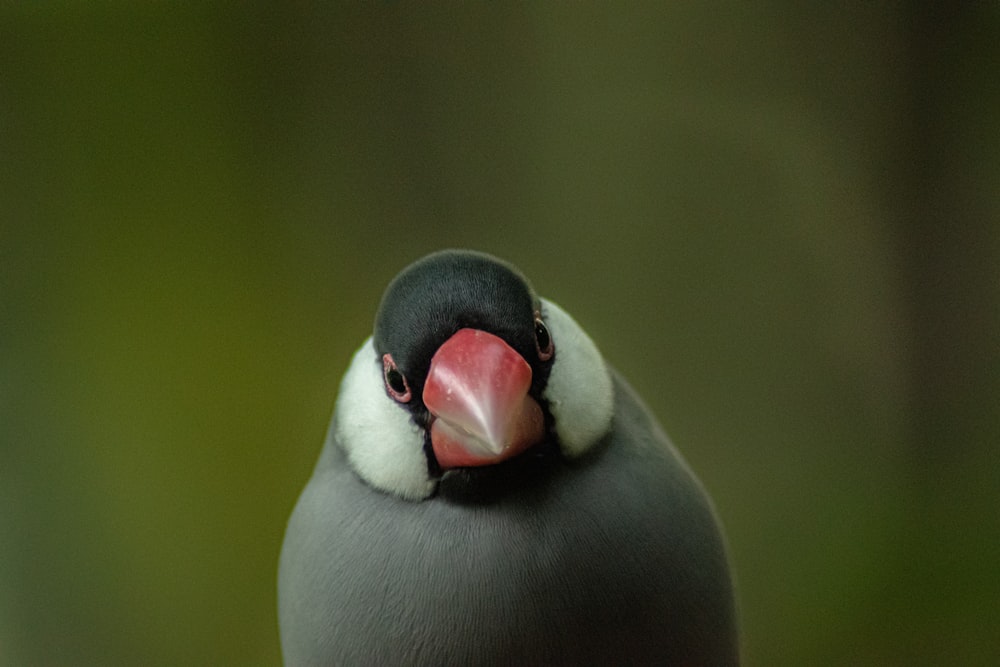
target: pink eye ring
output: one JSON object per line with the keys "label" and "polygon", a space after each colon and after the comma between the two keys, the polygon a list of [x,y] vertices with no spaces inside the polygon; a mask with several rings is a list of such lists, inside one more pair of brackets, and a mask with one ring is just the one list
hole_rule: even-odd
{"label": "pink eye ring", "polygon": [[536,312],[534,322],[534,330],[536,347],[540,361],[547,361],[552,358],[554,351],[554,345],[549,331],[539,313]]}
{"label": "pink eye ring", "polygon": [[398,368],[390,353],[386,353],[383,357],[383,372],[386,390],[394,400],[400,403],[406,403],[410,401],[412,397],[412,393],[405,378]]}

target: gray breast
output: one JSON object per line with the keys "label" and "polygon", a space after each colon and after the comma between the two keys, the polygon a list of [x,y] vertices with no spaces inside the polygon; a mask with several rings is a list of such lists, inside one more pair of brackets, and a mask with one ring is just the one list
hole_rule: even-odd
{"label": "gray breast", "polygon": [[616,376],[615,422],[606,440],[579,461],[548,463],[536,480],[492,498],[471,502],[446,491],[424,502],[408,502],[374,490],[358,480],[335,450],[324,456],[292,515],[282,556],[279,587],[282,641],[286,665],[584,665],[588,664],[729,665],[738,663],[733,599],[723,542],[706,494],[628,387]]}

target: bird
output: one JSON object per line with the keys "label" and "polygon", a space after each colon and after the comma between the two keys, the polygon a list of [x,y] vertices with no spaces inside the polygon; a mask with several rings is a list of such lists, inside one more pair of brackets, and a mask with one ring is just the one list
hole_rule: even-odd
{"label": "bird", "polygon": [[287,667],[342,665],[649,665],[722,666],[739,664],[739,633],[733,577],[721,524],[704,488],[639,396],[606,361],[590,336],[555,302],[537,296],[527,278],[512,264],[481,251],[439,250],[405,267],[387,286],[376,313],[373,332],[355,353],[340,384],[330,425],[318,461],[288,520],[278,566],[278,615],[282,656]]}

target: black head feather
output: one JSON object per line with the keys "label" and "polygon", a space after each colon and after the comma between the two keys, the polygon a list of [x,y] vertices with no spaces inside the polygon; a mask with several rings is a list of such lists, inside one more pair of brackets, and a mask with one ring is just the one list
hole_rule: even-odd
{"label": "black head feather", "polygon": [[458,330],[468,327],[482,330],[501,337],[530,364],[533,370],[532,393],[538,395],[543,387],[552,363],[539,361],[535,343],[534,314],[539,309],[539,301],[526,278],[515,268],[499,259],[483,253],[461,250],[446,250],[429,255],[406,268],[387,287],[376,316],[373,345],[380,356],[389,352],[419,401],[431,359],[438,348]]}

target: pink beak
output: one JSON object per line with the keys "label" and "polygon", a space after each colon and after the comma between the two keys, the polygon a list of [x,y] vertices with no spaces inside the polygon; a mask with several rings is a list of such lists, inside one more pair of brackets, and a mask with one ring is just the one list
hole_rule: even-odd
{"label": "pink beak", "polygon": [[540,405],[528,394],[533,372],[525,359],[499,337],[477,329],[466,328],[458,331],[439,348],[432,359],[423,391],[424,403],[433,416],[430,428],[432,447],[442,469],[495,464],[518,454],[544,439],[544,421]]}

